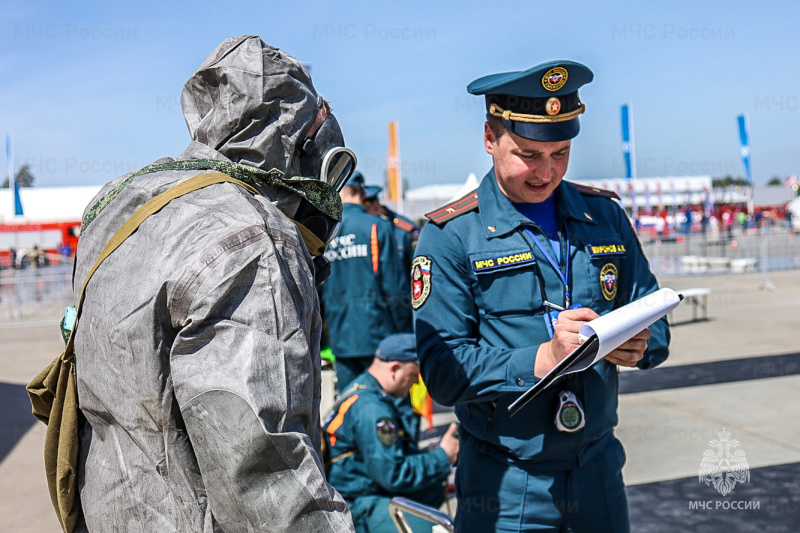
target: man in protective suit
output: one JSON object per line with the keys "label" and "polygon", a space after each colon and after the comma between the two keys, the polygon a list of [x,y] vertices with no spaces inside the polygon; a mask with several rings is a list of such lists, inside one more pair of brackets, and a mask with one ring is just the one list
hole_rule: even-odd
{"label": "man in protective suit", "polygon": [[176,199],[148,219],[98,268],[87,287],[75,340],[78,390],[81,411],[79,481],[83,515],[77,530],[96,532],[139,531],[185,532],[284,531],[352,531],[351,516],[341,496],[326,481],[319,451],[320,319],[315,285],[327,269],[321,255],[342,214],[337,189],[347,180],[356,164],[326,103],[318,96],[307,73],[294,58],[251,35],[228,39],[215,49],[185,85],[181,100],[192,142],[176,160],[168,158],[108,183],[86,209],[77,256],[75,280],[78,289],[106,243],[137,208],[153,197],[194,176],[214,172],[227,174],[258,189],[255,195],[236,183],[216,183]]}

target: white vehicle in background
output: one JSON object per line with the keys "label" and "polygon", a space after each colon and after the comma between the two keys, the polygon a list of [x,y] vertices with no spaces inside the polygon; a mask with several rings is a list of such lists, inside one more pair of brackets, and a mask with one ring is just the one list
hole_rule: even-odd
{"label": "white vehicle in background", "polygon": [[787,212],[791,213],[791,229],[795,232],[800,232],[800,196],[798,196],[793,199],[787,203],[786,208]]}

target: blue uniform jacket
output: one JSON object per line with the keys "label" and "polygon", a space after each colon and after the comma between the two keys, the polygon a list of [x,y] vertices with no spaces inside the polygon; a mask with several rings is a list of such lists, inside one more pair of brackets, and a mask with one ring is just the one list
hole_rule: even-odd
{"label": "blue uniform jacket", "polygon": [[401,495],[426,504],[438,506],[444,501],[443,481],[451,471],[447,454],[439,447],[422,453],[416,443],[417,434],[410,434],[406,427],[415,416],[409,403],[400,402],[386,393],[371,374],[364,372],[355,381],[323,423],[327,435],[331,461],[328,480],[348,501],[367,495],[395,496]]}
{"label": "blue uniform jacket", "polygon": [[[535,268],[540,268],[548,301],[564,305],[564,287],[555,270],[522,229],[527,226],[538,238],[544,231],[520,214],[499,190],[492,170],[477,189],[477,207],[440,225],[429,223],[422,229],[414,263],[415,324],[422,375],[432,397],[443,405],[455,405],[461,432],[488,452],[514,460],[552,461],[569,467],[586,456],[591,444],[610,432],[617,423],[618,374],[616,366],[605,361],[549,390],[510,419],[507,407],[536,381],[533,372],[537,347],[550,339],[545,323],[542,292]],[[656,290],[658,285],[622,207],[609,198],[578,190],[574,185],[563,181],[555,191],[559,227],[567,229],[571,267],[572,301],[602,314]],[[586,427],[574,434],[559,432],[554,425],[557,393],[565,387],[573,391],[582,402],[586,416]],[[669,332],[665,318],[650,326],[653,335],[639,368],[651,368],[663,362],[668,354]]]}
{"label": "blue uniform jacket", "polygon": [[343,219],[339,232],[326,249],[325,256],[331,263],[331,275],[322,286],[321,294],[324,301],[325,320],[328,324],[331,348],[337,358],[373,356],[380,340],[392,334],[412,331],[412,314],[407,287],[407,272],[403,270],[397,255],[392,223],[380,216],[367,214],[362,205],[348,203],[343,205]]}
{"label": "blue uniform jacket", "polygon": [[401,260],[404,274],[407,276],[410,271],[411,260],[412,261],[420,230],[418,226],[409,218],[387,209],[387,218],[394,224],[394,234],[397,246],[397,250]]}

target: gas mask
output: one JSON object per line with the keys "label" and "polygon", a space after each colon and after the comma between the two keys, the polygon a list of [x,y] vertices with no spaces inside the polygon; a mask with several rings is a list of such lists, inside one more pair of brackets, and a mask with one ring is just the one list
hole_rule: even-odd
{"label": "gas mask", "polygon": [[[344,140],[336,118],[329,113],[315,132],[313,123],[308,133],[297,148],[296,164],[299,176],[316,177],[329,185],[338,193],[352,175],[356,167],[357,160],[355,154],[349,149],[344,147]],[[330,243],[339,229],[340,222],[323,213],[304,198],[295,214],[295,220],[326,245]],[[316,281],[320,284],[330,274],[330,264],[321,254],[314,258]]]}

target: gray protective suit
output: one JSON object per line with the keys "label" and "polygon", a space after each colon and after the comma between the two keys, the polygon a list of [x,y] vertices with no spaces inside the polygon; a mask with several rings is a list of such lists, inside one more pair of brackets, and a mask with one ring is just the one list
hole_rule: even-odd
{"label": "gray protective suit", "polygon": [[[349,510],[341,497],[326,481],[319,454],[320,322],[311,258],[297,229],[284,212],[297,203],[287,192],[261,186],[262,196],[254,196],[235,184],[216,184],[177,199],[149,219],[99,267],[88,286],[76,336],[76,360],[80,410],[85,418],[80,429],[79,487],[84,517],[77,530],[95,532],[328,532],[353,531]],[[185,85],[182,102],[193,141],[179,159],[212,159],[242,163],[266,169],[292,170],[295,145],[317,112],[317,96],[306,73],[294,59],[248,35],[227,40],[215,50]],[[75,282],[77,292],[106,242],[141,204],[172,186],[204,171],[168,170],[137,176],[86,226],[78,246]],[[104,186],[96,201],[130,176],[123,176]]]}

